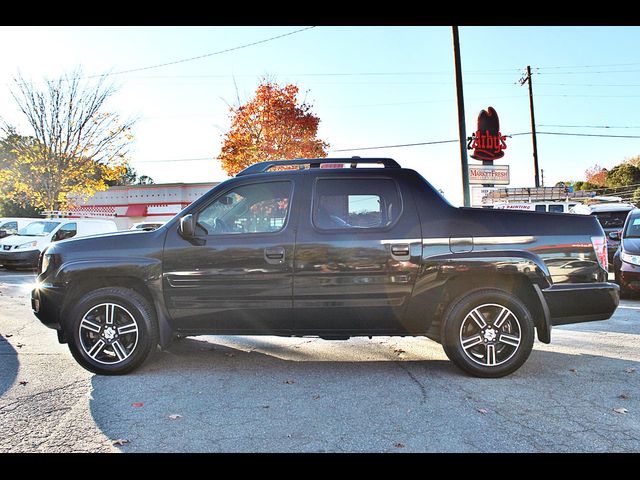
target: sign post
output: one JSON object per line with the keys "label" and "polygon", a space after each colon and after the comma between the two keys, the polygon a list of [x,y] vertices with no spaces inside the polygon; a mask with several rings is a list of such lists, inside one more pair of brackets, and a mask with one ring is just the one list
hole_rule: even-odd
{"label": "sign post", "polygon": [[461,64],[459,40],[458,27],[452,26],[453,41],[455,70],[458,108],[459,130],[462,182],[464,204],[465,208],[470,206],[470,197],[468,173],[468,164],[467,153],[463,143],[466,137],[465,118]]}

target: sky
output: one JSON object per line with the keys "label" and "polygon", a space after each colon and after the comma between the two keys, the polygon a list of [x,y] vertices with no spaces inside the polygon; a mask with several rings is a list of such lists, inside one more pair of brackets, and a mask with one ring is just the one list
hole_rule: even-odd
{"label": "sky", "polygon": [[[19,71],[26,79],[36,82],[70,73],[80,66],[85,76],[108,73],[118,89],[107,107],[126,118],[138,117],[129,158],[139,175],[150,175],[156,183],[220,181],[228,178],[215,157],[219,154],[223,136],[230,126],[229,104],[248,101],[264,75],[282,84],[293,83],[300,88],[300,100],[306,100],[321,121],[318,136],[330,143],[330,156],[390,157],[422,174],[454,204],[462,204],[460,155],[458,143],[363,150],[363,148],[459,139],[451,26],[318,26],[268,41],[263,40],[301,30],[307,26],[262,27],[0,27],[0,44],[12,47],[0,49],[0,116],[24,134],[30,133],[12,97],[13,79]],[[467,136],[475,131],[478,113],[490,105],[497,110],[502,134],[531,132],[528,88],[518,83],[527,65],[531,65],[536,123],[539,132],[640,137],[640,27],[505,27],[459,26]],[[537,138],[539,163],[547,187],[559,181],[584,179],[586,169],[597,163],[607,169],[640,152],[640,138],[609,138],[582,136],[539,134]],[[534,174],[531,135],[508,137],[504,158],[495,164],[511,166],[511,187],[534,186]],[[230,51],[165,66],[126,73],[117,73],[224,51]],[[481,163],[469,158],[470,166]]]}

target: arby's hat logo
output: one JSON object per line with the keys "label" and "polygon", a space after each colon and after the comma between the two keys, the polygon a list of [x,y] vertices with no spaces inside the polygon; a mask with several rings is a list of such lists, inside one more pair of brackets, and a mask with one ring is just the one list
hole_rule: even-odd
{"label": "arby's hat logo", "polygon": [[504,151],[507,147],[505,142],[506,136],[501,135],[498,115],[493,107],[488,107],[487,110],[483,110],[478,114],[477,131],[468,140],[467,148],[475,150],[470,156],[476,160],[491,161],[499,159],[504,156]]}

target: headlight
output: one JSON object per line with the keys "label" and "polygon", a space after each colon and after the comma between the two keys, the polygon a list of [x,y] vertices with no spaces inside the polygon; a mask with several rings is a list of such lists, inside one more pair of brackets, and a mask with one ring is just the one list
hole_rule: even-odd
{"label": "headlight", "polygon": [[640,266],[640,255],[636,254],[630,254],[626,252],[622,251],[621,251],[620,255],[621,259],[622,260],[628,263]]}
{"label": "headlight", "polygon": [[37,241],[33,241],[31,242],[25,243],[17,246],[17,247],[14,248],[17,250],[21,250],[28,249],[33,247],[37,247]]}
{"label": "headlight", "polygon": [[44,254],[43,256],[41,268],[40,273],[44,273],[48,269],[52,255],[50,254]]}

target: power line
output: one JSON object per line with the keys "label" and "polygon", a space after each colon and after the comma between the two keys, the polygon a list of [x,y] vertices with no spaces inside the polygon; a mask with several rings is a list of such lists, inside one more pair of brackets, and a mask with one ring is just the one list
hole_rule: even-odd
{"label": "power line", "polygon": [[[436,141],[420,142],[404,144],[398,144],[382,146],[366,147],[355,148],[339,149],[332,149],[329,151],[336,152],[344,152],[360,150],[371,150],[375,149],[396,148],[416,146],[429,145],[441,144],[458,142],[458,139],[452,139],[450,140],[440,140]],[[522,133],[518,133],[507,135],[509,137],[521,135],[530,134],[530,132],[524,132]]]}
{"label": "power line", "polygon": [[335,152],[344,152],[360,150],[371,150],[376,149],[395,148],[415,146],[428,145],[451,143],[458,142],[457,138],[452,140],[446,140],[427,142],[422,142],[406,144],[401,144],[381,146],[367,147],[352,148],[344,149],[335,149],[329,150]]}
{"label": "power line", "polygon": [[633,138],[637,139],[640,138],[640,135],[632,136],[634,135],[616,135],[594,134],[579,133],[559,132],[536,132],[539,134],[551,135],[570,136],[591,137],[614,138]]}
{"label": "power line", "polygon": [[182,158],[174,159],[148,160],[142,160],[138,161],[136,160],[132,160],[132,163],[153,163],[151,164],[160,163],[186,162],[199,161],[210,161],[217,160],[216,158],[208,157],[204,157],[200,158],[190,158],[180,159]]}
{"label": "power line", "polygon": [[315,28],[317,26],[311,26],[276,36],[242,45],[197,56],[164,63],[114,72],[105,73],[98,75],[92,75],[84,78],[93,78],[104,77],[148,70],[197,60],[238,50],[261,44]]}
{"label": "power line", "polygon": [[[458,139],[452,139],[448,140],[442,140],[389,145],[352,148],[334,149],[330,149],[331,152],[345,152],[363,150],[369,150],[418,146],[452,143],[458,142]],[[569,136],[592,137],[619,138],[640,138],[640,136],[610,135],[560,132],[537,132],[537,134],[548,135]],[[198,158],[185,158],[154,160],[132,160],[132,162],[139,163],[155,163],[174,162],[197,161],[212,161],[221,159],[214,157],[202,157]],[[532,132],[519,132],[506,135],[508,137],[512,137],[526,135],[530,135]]]}
{"label": "power line", "polygon": [[536,70],[543,69],[553,69],[576,68],[593,68],[608,67],[629,66],[636,65],[640,65],[637,61],[633,63],[626,63],[610,64],[588,65],[578,65],[556,66],[549,66],[535,67]]}
{"label": "power line", "polygon": [[640,71],[640,70],[636,69],[632,69],[630,70],[626,70],[592,71],[578,71],[556,72],[534,72],[538,75],[568,75],[577,74],[581,75],[598,74],[621,73],[627,73],[636,72]]}
{"label": "power line", "polygon": [[597,87],[640,87],[640,84],[620,84],[592,83],[588,83],[584,84],[578,83],[565,83],[543,82],[537,82],[536,85],[555,86],[564,86]]}
{"label": "power line", "polygon": [[585,128],[608,129],[636,129],[640,128],[640,126],[620,126],[598,125],[573,125],[551,124],[537,124],[537,126],[546,127],[570,128]]}

